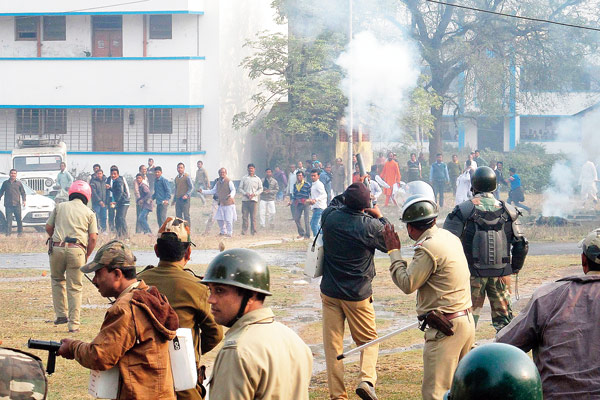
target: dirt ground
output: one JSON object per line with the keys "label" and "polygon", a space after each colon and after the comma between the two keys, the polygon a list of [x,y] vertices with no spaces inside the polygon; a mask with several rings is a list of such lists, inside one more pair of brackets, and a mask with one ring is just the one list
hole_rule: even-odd
{"label": "dirt ground", "polygon": [[[58,340],[69,336],[88,341],[94,337],[100,326],[108,303],[89,282],[84,281],[82,320],[81,331],[74,335],[68,333],[65,326],[54,327],[49,273],[44,269],[22,268],[0,268],[0,338],[3,346],[25,349],[27,339]],[[312,349],[315,361],[310,393],[312,399],[327,399],[327,390],[322,342],[322,332],[318,280],[310,280],[302,274],[302,265],[270,265],[274,295],[266,304],[272,307],[279,320],[294,329]],[[413,328],[381,344],[377,390],[380,399],[420,399],[420,385],[422,377],[422,332]],[[382,335],[415,321],[415,295],[405,295],[392,284],[388,271],[389,260],[379,257],[376,261],[377,275],[373,282],[378,333]],[[520,300],[515,300],[514,307],[516,312],[523,308],[533,290],[542,284],[572,273],[580,273],[580,258],[575,255],[529,256],[520,275],[519,289]],[[234,238],[224,240],[226,247],[243,247],[266,248],[283,253],[303,251],[309,243],[296,239],[295,227],[288,208],[279,204],[274,229],[267,232],[261,231],[255,236],[240,236],[240,220],[235,225]],[[56,372],[49,380],[49,399],[87,399],[88,371],[75,362],[58,358]],[[567,242],[579,240],[594,227],[594,223],[567,228],[542,228],[526,224],[534,219],[525,215],[525,234],[538,240]],[[193,199],[192,214],[193,239],[199,249],[216,249],[220,241],[216,224],[209,235],[203,234],[209,210],[208,205],[202,206],[199,199]],[[0,241],[0,253],[32,253],[45,251],[43,234],[29,232],[20,238],[13,237]],[[477,340],[483,342],[491,340],[494,336],[489,309],[485,309],[477,329]],[[351,400],[354,396],[358,373],[358,356],[347,359],[346,383]],[[155,240],[154,236],[132,234],[129,240],[135,250],[150,250]],[[404,232],[404,227],[398,221],[398,211],[396,207],[383,208],[383,213],[396,223],[399,232]],[[218,348],[203,357],[203,363],[211,366]],[[192,269],[200,274],[205,270],[206,264],[192,264]],[[130,231],[134,224],[132,208],[128,216]],[[345,339],[346,350],[353,347],[348,333]],[[443,207],[440,218],[444,218],[452,207]],[[153,215],[149,223],[156,232],[156,221]],[[403,244],[410,244],[408,237],[402,233]],[[102,234],[101,241],[106,242],[111,236]],[[46,359],[44,352],[35,351],[41,358]],[[453,204],[452,199],[447,199],[447,204]]]}

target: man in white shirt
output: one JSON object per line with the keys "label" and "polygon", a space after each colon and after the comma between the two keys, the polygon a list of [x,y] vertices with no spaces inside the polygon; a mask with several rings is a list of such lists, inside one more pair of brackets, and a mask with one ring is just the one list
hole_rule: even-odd
{"label": "man in white shirt", "polygon": [[242,196],[242,235],[246,235],[250,224],[250,230],[252,235],[256,234],[258,210],[258,202],[260,194],[263,192],[263,187],[261,179],[255,175],[255,165],[251,163],[247,165],[248,174],[242,178],[239,187],[239,191]]}
{"label": "man in white shirt", "polygon": [[311,205],[312,213],[312,218],[310,223],[313,236],[316,236],[319,230],[320,220],[321,216],[327,205],[327,193],[323,184],[319,179],[319,170],[313,169],[310,174],[312,183],[309,201]]}

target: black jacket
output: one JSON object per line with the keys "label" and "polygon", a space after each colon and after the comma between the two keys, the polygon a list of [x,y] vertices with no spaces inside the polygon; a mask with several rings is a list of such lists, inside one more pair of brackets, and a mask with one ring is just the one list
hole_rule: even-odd
{"label": "black jacket", "polygon": [[338,205],[339,196],[332,200],[332,205],[325,210],[321,218],[324,249],[323,277],[320,286],[321,292],[327,296],[348,301],[359,301],[369,298],[372,294],[371,282],[375,275],[374,256],[375,249],[385,252],[387,251],[383,236],[384,224],[388,222],[383,218],[378,220],[362,212]]}
{"label": "black jacket", "polygon": [[111,190],[113,198],[113,200],[117,205],[121,205],[130,204],[129,196],[125,187],[125,182],[123,177],[119,176],[112,184]]}
{"label": "black jacket", "polygon": [[107,199],[107,194],[106,183],[104,179],[100,180],[95,177],[90,180],[90,185],[92,193],[92,205],[98,205],[100,201],[104,202],[106,207]]}

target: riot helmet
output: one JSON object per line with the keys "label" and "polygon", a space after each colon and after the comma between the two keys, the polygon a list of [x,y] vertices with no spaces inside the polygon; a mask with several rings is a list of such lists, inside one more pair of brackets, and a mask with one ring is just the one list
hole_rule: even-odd
{"label": "riot helmet", "polygon": [[492,400],[508,399],[519,400],[542,400],[543,396],[541,380],[539,373],[535,365],[528,355],[516,347],[507,344],[491,343],[476,348],[467,354],[459,363],[455,372],[451,388],[444,396],[445,400],[477,400],[481,399]]}
{"label": "riot helmet", "polygon": [[477,193],[492,192],[496,190],[497,186],[497,182],[496,173],[490,167],[484,166],[479,166],[476,170],[471,178],[471,184],[473,193]]}
{"label": "riot helmet", "polygon": [[270,291],[270,277],[268,268],[264,259],[255,251],[247,249],[231,249],[222,252],[211,261],[208,267],[202,282],[204,284],[211,283],[229,285],[234,286],[251,291],[261,293],[268,296],[273,295]]}
{"label": "riot helmet", "polygon": [[435,197],[434,192],[431,186],[427,183],[423,181],[418,180],[416,181],[408,182],[406,191],[409,196],[420,195],[431,200],[435,202]]}
{"label": "riot helmet", "polygon": [[405,223],[410,223],[432,219],[438,217],[438,207],[436,203],[426,195],[417,194],[408,197],[404,203],[401,213],[401,221]]}

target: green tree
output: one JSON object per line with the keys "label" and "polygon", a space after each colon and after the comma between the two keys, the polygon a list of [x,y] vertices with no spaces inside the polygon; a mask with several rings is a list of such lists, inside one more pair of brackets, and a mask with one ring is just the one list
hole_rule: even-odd
{"label": "green tree", "polygon": [[[585,31],[550,25],[546,23],[509,18],[421,0],[390,0],[382,2],[382,10],[387,13],[386,18],[400,28],[405,28],[405,17],[407,13],[410,17],[409,26],[412,36],[417,42],[430,79],[424,83],[423,88],[442,97],[442,105],[432,105],[431,112],[435,121],[435,128],[429,143],[430,158],[442,149],[442,118],[444,106],[454,108],[461,117],[463,110],[469,110],[471,115],[482,114],[499,117],[510,113],[509,102],[512,81],[518,82],[520,67],[536,78],[538,86],[542,81],[545,87],[552,87],[556,90],[570,89],[564,85],[572,80],[568,77],[576,73],[578,64],[595,46],[592,36]],[[585,23],[584,13],[585,0],[529,0],[517,2],[505,0],[464,0],[459,4],[491,11],[578,24]],[[465,108],[459,108],[459,97],[464,94]],[[529,96],[531,92],[522,92],[521,96]],[[463,88],[456,84],[461,80]],[[451,5],[455,0],[447,0]]]}

